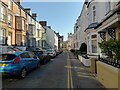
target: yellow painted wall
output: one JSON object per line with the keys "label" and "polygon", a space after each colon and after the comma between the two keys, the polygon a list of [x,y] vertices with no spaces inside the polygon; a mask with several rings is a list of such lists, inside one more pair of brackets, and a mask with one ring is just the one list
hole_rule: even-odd
{"label": "yellow painted wall", "polygon": [[118,90],[120,90],[120,85],[119,86],[120,82],[120,69],[116,68],[112,66],[99,61],[97,61],[97,77],[100,82],[107,88],[119,88]]}
{"label": "yellow painted wall", "polygon": [[120,39],[119,36],[120,38],[119,33],[120,35],[120,27],[119,27],[117,28],[116,29],[116,39]]}
{"label": "yellow painted wall", "polygon": [[25,18],[26,18],[26,16],[25,11],[21,9],[21,16]]}

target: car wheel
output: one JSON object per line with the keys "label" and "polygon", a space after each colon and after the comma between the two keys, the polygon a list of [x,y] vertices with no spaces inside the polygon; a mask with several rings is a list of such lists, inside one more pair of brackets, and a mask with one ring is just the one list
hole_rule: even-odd
{"label": "car wheel", "polygon": [[27,72],[25,68],[23,68],[20,73],[20,78],[22,78],[22,79],[26,77]]}
{"label": "car wheel", "polygon": [[42,64],[38,63],[37,66],[37,68],[40,68],[40,65]]}
{"label": "car wheel", "polygon": [[46,64],[46,60],[44,60],[43,64]]}

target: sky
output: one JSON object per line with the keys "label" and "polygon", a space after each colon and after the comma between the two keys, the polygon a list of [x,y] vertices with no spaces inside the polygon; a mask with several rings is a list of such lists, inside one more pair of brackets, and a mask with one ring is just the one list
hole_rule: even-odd
{"label": "sky", "polygon": [[59,34],[64,36],[64,40],[68,40],[67,39],[68,32],[69,33],[74,31],[74,26],[78,17],[80,14],[83,4],[83,2],[22,2],[22,6],[25,8],[31,8],[32,12],[33,13],[37,13],[37,17],[38,15],[37,20],[40,21],[47,21],[47,25],[50,26],[51,26],[51,28],[55,31],[61,33]]}

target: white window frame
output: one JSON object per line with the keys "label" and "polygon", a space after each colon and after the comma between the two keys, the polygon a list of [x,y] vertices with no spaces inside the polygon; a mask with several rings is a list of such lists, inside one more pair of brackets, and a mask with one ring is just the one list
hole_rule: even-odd
{"label": "white window frame", "polygon": [[18,16],[17,21],[17,29],[20,29],[21,27],[20,23],[21,25],[21,20]]}
{"label": "white window frame", "polygon": [[8,0],[8,7],[11,11],[12,9],[12,0]]}
{"label": "white window frame", "polygon": [[92,8],[93,8],[93,22],[96,22],[96,6],[94,4]]}
{"label": "white window frame", "polygon": [[[92,34],[91,37],[91,52],[94,53],[97,53],[97,38],[97,34]],[[94,52],[93,51],[93,41],[95,41],[96,39],[96,51]],[[96,35],[96,38],[92,38],[92,35]]]}
{"label": "white window frame", "polygon": [[21,10],[19,6],[18,8],[18,14],[20,17],[21,14]]}
{"label": "white window frame", "polygon": [[0,36],[0,44],[6,44],[6,29],[1,29],[0,32],[1,33]]}
{"label": "white window frame", "polygon": [[108,14],[110,12],[111,8],[111,4],[110,0],[108,0],[106,3],[106,14]]}
{"label": "white window frame", "polygon": [[1,5],[1,19],[2,21],[6,21],[6,7],[3,5]]}
{"label": "white window frame", "polygon": [[21,44],[21,35],[19,34],[16,35],[17,39],[16,37],[17,41],[17,45],[20,46]]}
{"label": "white window frame", "polygon": [[25,21],[26,20],[22,19],[22,29],[25,30],[25,24],[26,26],[25,22]]}
{"label": "white window frame", "polygon": [[12,14],[8,14],[8,26],[12,27],[13,18]]}

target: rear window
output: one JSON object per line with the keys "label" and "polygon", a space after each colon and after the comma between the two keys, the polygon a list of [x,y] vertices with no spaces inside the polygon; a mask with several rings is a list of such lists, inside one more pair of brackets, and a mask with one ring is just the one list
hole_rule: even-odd
{"label": "rear window", "polygon": [[53,50],[47,50],[47,52],[53,52]]}
{"label": "rear window", "polygon": [[0,55],[0,61],[7,61],[12,60],[16,58],[16,55],[12,54],[4,54]]}
{"label": "rear window", "polygon": [[38,56],[43,54],[43,52],[42,51],[36,52],[38,51],[34,51],[34,54]]}

